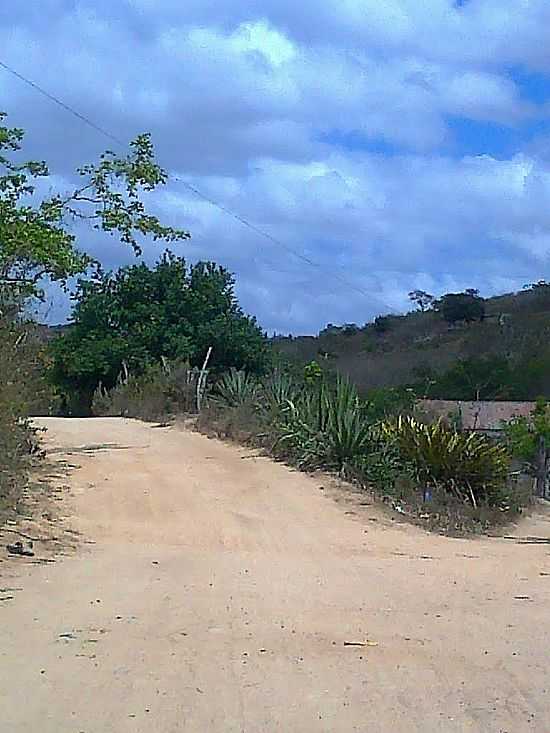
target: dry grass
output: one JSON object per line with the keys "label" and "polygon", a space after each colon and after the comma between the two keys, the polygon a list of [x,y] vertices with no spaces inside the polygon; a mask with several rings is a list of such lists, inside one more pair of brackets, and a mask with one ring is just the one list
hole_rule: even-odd
{"label": "dry grass", "polygon": [[49,414],[54,408],[56,399],[43,378],[44,367],[42,348],[34,336],[34,327],[30,324],[19,323],[11,317],[4,317],[0,323],[0,521],[8,514],[12,514],[17,511],[19,501],[28,479],[28,470],[32,459],[38,452],[36,433],[29,424],[28,418],[29,414]]}

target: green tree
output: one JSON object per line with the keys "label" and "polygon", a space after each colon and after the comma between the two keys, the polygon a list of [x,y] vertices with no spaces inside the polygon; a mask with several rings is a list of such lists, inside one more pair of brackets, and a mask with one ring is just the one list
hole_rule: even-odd
{"label": "green tree", "polygon": [[[488,400],[513,398],[514,370],[506,358],[499,356],[488,356],[488,357],[460,359],[451,368],[439,375],[432,374],[428,393],[431,398],[454,400]],[[423,380],[419,379],[416,389],[420,389]]]}
{"label": "green tree", "polygon": [[138,252],[145,237],[170,241],[189,238],[188,232],[162,225],[158,219],[148,213],[141,196],[166,182],[166,173],[155,163],[151,141],[148,135],[141,135],[131,143],[129,154],[121,157],[107,151],[97,164],[86,165],[78,171],[79,183],[71,191],[40,198],[39,191],[50,173],[44,161],[25,161],[22,156],[23,130],[5,125],[6,114],[0,111],[0,514],[4,505],[13,510],[25,481],[26,457],[33,445],[33,433],[25,418],[30,414],[48,414],[54,401],[50,386],[44,380],[45,357],[40,339],[40,331],[25,316],[28,299],[40,294],[40,283],[44,279],[64,282],[70,277],[86,271],[93,263],[91,258],[78,250],[71,225],[75,220],[86,222],[94,228],[115,236]]}
{"label": "green tree", "polygon": [[99,163],[85,165],[77,170],[81,183],[69,192],[37,200],[36,184],[50,174],[45,161],[17,162],[24,137],[24,130],[4,126],[6,115],[0,111],[0,285],[11,288],[12,292],[32,295],[37,292],[37,285],[43,277],[61,281],[84,271],[92,262],[91,258],[77,249],[74,236],[69,227],[70,221],[85,221],[95,229],[114,235],[140,253],[142,239],[148,236],[169,242],[189,238],[189,232],[162,225],[158,218],[148,213],[142,199],[143,195],[166,182],[167,174],[155,161],[151,137],[144,133],[131,142],[129,155],[119,156],[109,150],[102,155]]}
{"label": "green tree", "polygon": [[550,412],[548,404],[544,398],[539,398],[529,417],[518,416],[505,423],[504,429],[510,451],[514,457],[522,461],[527,472],[535,477],[535,492],[537,496],[548,498],[548,470],[550,447]]}
{"label": "green tree", "polygon": [[80,282],[72,315],[73,324],[66,334],[51,344],[53,363],[50,377],[67,398],[74,394],[78,399],[71,410],[85,412],[88,408],[94,391],[100,382],[107,388],[113,387],[124,363],[132,374],[139,374],[150,365],[164,359],[184,359],[195,365],[200,365],[209,346],[213,347],[210,365],[217,372],[233,367],[260,374],[267,366],[269,355],[266,338],[254,319],[244,315],[234,295],[234,278],[226,269],[205,261],[189,267],[183,259],[166,252],[152,270],[144,264],[123,268],[115,273]]}
{"label": "green tree", "polygon": [[461,321],[468,323],[478,320],[483,320],[485,313],[485,307],[484,300],[473,290],[471,289],[463,293],[450,293],[445,295],[438,301],[437,306],[445,321],[451,324]]}
{"label": "green tree", "polygon": [[435,301],[434,297],[425,291],[416,289],[408,293],[409,299],[419,308],[422,313],[430,309],[433,305]]}

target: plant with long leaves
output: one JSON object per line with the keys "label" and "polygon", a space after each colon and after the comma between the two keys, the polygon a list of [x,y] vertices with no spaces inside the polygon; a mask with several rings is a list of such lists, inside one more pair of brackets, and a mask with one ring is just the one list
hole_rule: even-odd
{"label": "plant with long leaves", "polygon": [[271,422],[280,418],[287,405],[295,401],[299,391],[299,386],[294,378],[284,371],[274,371],[266,378],[261,383],[258,394],[258,407],[261,413]]}
{"label": "plant with long leaves", "polygon": [[279,443],[289,448],[300,466],[306,468],[326,467],[336,469],[345,475],[357,459],[368,451],[372,436],[372,425],[366,417],[365,408],[358,395],[356,388],[346,379],[338,377],[335,386],[330,386],[323,380],[317,388],[307,391],[294,401],[289,401],[280,429]]}
{"label": "plant with long leaves", "polygon": [[389,422],[384,425],[383,432],[388,441],[393,441],[398,447],[402,454],[414,467],[419,481],[425,485],[442,488],[456,496],[460,500],[469,502],[475,507],[481,502],[494,505],[505,498],[505,489],[509,472],[510,459],[505,446],[491,441],[486,437],[474,432],[461,432],[447,427],[442,420],[432,424],[424,424],[411,417],[400,416],[395,422]]}
{"label": "plant with long leaves", "polygon": [[246,405],[254,405],[259,389],[257,380],[252,375],[232,367],[229,371],[223,374],[215,386],[214,391],[211,397],[211,401],[224,407],[240,407]]}

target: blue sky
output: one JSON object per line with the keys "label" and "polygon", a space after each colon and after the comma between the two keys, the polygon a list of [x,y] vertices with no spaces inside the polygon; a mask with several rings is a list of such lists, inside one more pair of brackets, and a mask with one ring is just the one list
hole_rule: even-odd
{"label": "blue sky", "polygon": [[[119,0],[43,0],[0,7],[0,58],[124,140],[151,130],[162,165],[320,266],[310,266],[192,195],[175,181],[149,202],[168,222],[191,230],[192,240],[179,248],[190,259],[214,259],[236,272],[240,301],[268,330],[311,334],[328,322],[365,322],[381,312],[405,310],[409,290],[420,287],[435,294],[473,286],[488,294],[522,288],[523,283],[550,277],[550,47],[547,41],[550,5],[546,0],[422,0],[301,0]],[[0,69],[0,108],[8,112],[12,123],[27,129],[27,155],[48,159],[52,172],[51,189],[69,189],[77,165],[95,158],[110,142]],[[80,242],[111,268],[132,261],[129,251],[86,230],[78,232]],[[67,311],[67,298],[52,290],[48,319],[59,321]],[[151,263],[160,252],[152,243],[144,256]]]}

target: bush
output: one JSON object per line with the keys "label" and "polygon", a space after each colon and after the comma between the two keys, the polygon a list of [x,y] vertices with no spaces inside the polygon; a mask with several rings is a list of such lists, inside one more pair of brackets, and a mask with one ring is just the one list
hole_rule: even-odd
{"label": "bush", "polygon": [[75,297],[71,328],[49,346],[52,357],[51,380],[74,403],[73,411],[88,412],[93,394],[100,382],[109,390],[115,386],[124,361],[134,375],[143,373],[153,364],[160,364],[163,358],[188,361],[199,368],[211,346],[210,369],[218,373],[231,367],[245,368],[260,375],[270,363],[271,354],[266,338],[254,318],[246,316],[238,305],[234,292],[234,278],[227,270],[212,263],[200,262],[188,267],[185,260],[166,252],[152,269],[143,264],[124,268],[95,280],[80,281]]}
{"label": "bush", "polygon": [[279,437],[278,446],[287,449],[300,466],[306,468],[333,468],[345,474],[351,471],[355,460],[366,453],[371,439],[371,425],[367,420],[363,405],[354,386],[339,376],[334,387],[329,386],[324,379],[318,387],[306,391],[294,401],[290,400],[278,426]]}
{"label": "bush", "polygon": [[376,333],[381,334],[387,333],[391,328],[392,322],[390,316],[377,316],[374,321],[374,329]]}
{"label": "bush", "polygon": [[310,368],[299,378],[280,371],[259,382],[242,372],[233,371],[225,375],[216,386],[208,408],[199,415],[198,428],[205,432],[240,442],[264,447],[277,457],[304,470],[328,469],[338,471],[342,476],[374,491],[401,513],[428,528],[451,532],[478,531],[505,521],[527,502],[523,487],[512,485],[509,474],[509,457],[506,449],[477,434],[467,434],[448,427],[442,421],[433,425],[425,425],[402,414],[415,408],[414,394],[406,390],[387,391],[371,395],[372,401],[362,400],[353,385],[340,376],[332,380],[328,375]]}
{"label": "bush", "polygon": [[415,391],[411,388],[399,387],[401,388],[387,387],[370,390],[366,395],[366,408],[368,416],[372,421],[383,420],[399,414],[409,414],[413,412],[417,399]]}
{"label": "bush", "polygon": [[460,293],[450,293],[443,296],[437,303],[437,307],[446,322],[452,324],[461,321],[468,323],[478,320],[483,320],[485,313],[485,304],[483,298],[479,297],[475,291]]}
{"label": "bush", "polygon": [[288,407],[289,403],[295,402],[300,391],[300,386],[296,379],[286,372],[276,371],[261,381],[258,394],[259,400],[258,407],[264,418],[270,425],[280,419],[284,410]]}
{"label": "bush", "polygon": [[110,390],[106,390],[100,385],[95,391],[92,402],[92,413],[97,416],[120,416],[133,417],[151,421],[160,420],[179,413],[188,413],[194,411],[196,406],[196,372],[190,369],[186,362],[170,362],[165,361],[160,365],[150,366],[142,375],[131,375],[124,371],[119,376],[116,386]]}
{"label": "bush", "polygon": [[43,357],[42,348],[36,336],[33,324],[20,321],[18,303],[11,303],[7,308],[4,299],[0,297],[0,399],[0,515],[15,506],[26,483],[30,456],[37,452],[36,432],[28,420],[30,414],[50,414],[55,407],[55,397],[42,377],[43,369]]}
{"label": "bush", "polygon": [[495,506],[509,501],[508,483],[510,462],[508,452],[504,446],[490,442],[487,438],[476,433],[465,433],[454,430],[445,426],[442,420],[430,425],[421,423],[411,417],[399,417],[397,421],[384,424],[384,432],[388,440],[394,442],[404,459],[411,463],[415,470],[418,479],[423,486],[443,489],[462,501],[471,503],[474,508],[480,503]]}
{"label": "bush", "polygon": [[212,392],[211,401],[219,405],[231,408],[246,405],[253,405],[258,394],[258,381],[251,375],[242,370],[232,368],[230,371],[223,374],[216,384]]}

